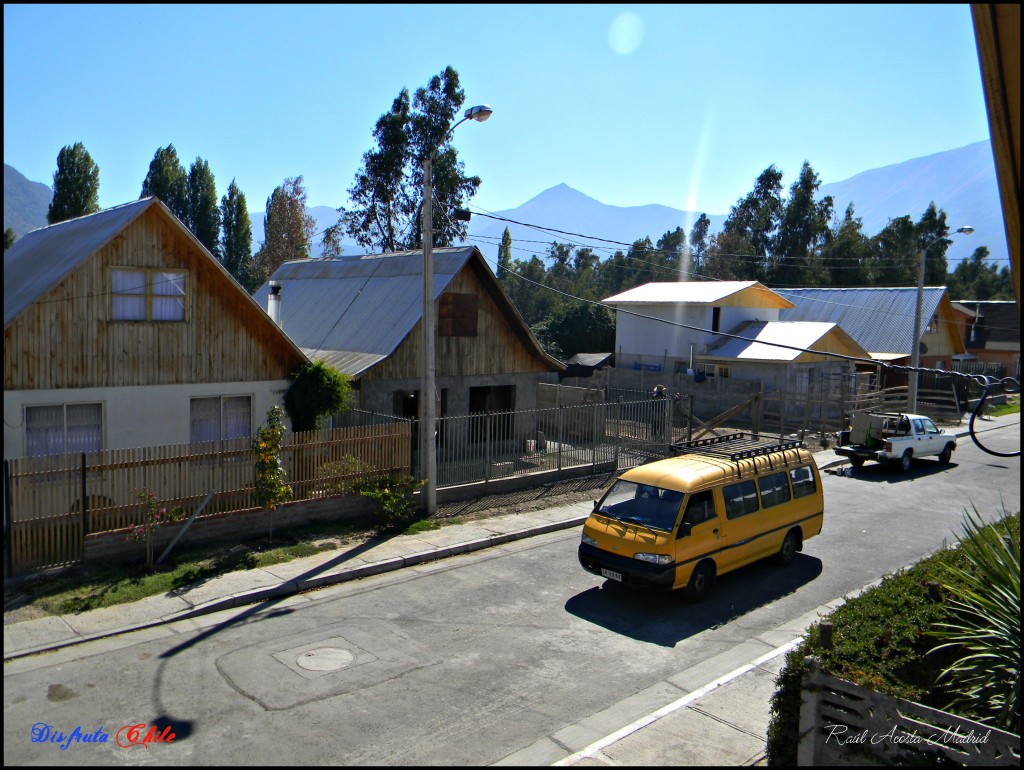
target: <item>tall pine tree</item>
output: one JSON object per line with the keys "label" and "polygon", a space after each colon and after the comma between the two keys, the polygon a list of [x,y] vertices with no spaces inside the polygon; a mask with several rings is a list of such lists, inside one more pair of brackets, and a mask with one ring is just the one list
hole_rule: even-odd
{"label": "tall pine tree", "polygon": [[166,147],[157,149],[143,183],[140,198],[154,196],[160,199],[182,223],[188,223],[187,176],[172,143]]}
{"label": "tall pine tree", "polygon": [[251,220],[248,212],[246,199],[233,179],[221,201],[221,215],[223,232],[220,252],[223,265],[234,278],[250,293],[259,287],[259,283],[253,284],[253,277],[251,273],[252,247]]}
{"label": "tall pine tree", "polygon": [[99,211],[98,195],[99,189],[99,169],[82,143],[78,142],[73,145],[62,148],[57,157],[57,169],[53,177],[54,195],[47,212],[47,221],[50,225]]}
{"label": "tall pine tree", "polygon": [[185,224],[202,244],[217,258],[221,260],[220,247],[221,213],[218,207],[215,180],[207,161],[197,157],[190,168],[186,185],[187,217]]}

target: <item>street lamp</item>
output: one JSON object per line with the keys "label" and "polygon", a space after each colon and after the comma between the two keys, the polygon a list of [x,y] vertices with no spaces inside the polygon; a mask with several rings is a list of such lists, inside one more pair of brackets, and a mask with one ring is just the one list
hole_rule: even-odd
{"label": "street lamp", "polygon": [[427,516],[436,512],[436,483],[437,479],[435,427],[436,416],[435,399],[435,331],[432,251],[433,247],[432,206],[432,157],[437,148],[442,145],[457,127],[467,120],[485,122],[493,112],[489,105],[479,105],[467,109],[462,119],[449,128],[436,147],[429,149],[422,160],[424,192],[422,211],[423,255],[423,286],[421,396],[420,446],[421,480],[425,481],[424,499]]}
{"label": "street lamp", "polygon": [[[929,248],[945,238],[944,235],[927,244],[920,252],[920,259],[913,338],[911,342],[911,370],[908,382],[908,412],[917,413],[918,390],[921,337],[923,333],[921,328],[926,258],[926,253]],[[954,234],[961,233],[968,235],[974,233],[974,228],[966,225],[957,229]]]}

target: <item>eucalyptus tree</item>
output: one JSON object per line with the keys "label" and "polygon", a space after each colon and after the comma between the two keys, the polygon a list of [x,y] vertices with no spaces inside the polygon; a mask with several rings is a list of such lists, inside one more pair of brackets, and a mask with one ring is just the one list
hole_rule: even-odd
{"label": "eucalyptus tree", "polygon": [[833,211],[833,200],[831,196],[826,196],[820,200],[815,200],[815,195],[820,186],[820,179],[806,160],[797,179],[790,188],[790,197],[785,201],[780,215],[778,231],[769,260],[769,272],[766,277],[775,286],[816,286],[828,280],[821,262],[822,252],[831,237],[830,225]]}
{"label": "eucalyptus tree", "polygon": [[303,177],[287,178],[283,185],[277,187],[268,199],[264,224],[264,240],[254,258],[254,269],[252,278],[257,287],[269,278],[283,262],[310,258],[309,248],[315,229],[315,219],[306,213],[306,192],[302,185]]}
{"label": "eucalyptus tree", "polygon": [[451,141],[449,130],[465,99],[457,71],[449,66],[411,96],[404,87],[392,103],[390,110],[379,118],[373,131],[376,147],[364,154],[362,164],[348,193],[353,203],[351,208],[339,207],[340,219],[330,232],[335,235],[342,230],[364,247],[386,251],[420,248],[422,244],[420,213],[423,184],[423,161],[429,153],[432,159],[434,208],[434,246],[447,246],[466,237],[468,230],[466,223],[452,218],[449,213],[456,208],[464,208],[480,185],[480,178],[467,176]]}
{"label": "eucalyptus tree", "polygon": [[99,211],[98,195],[99,191],[99,168],[81,142],[63,147],[57,155],[57,169],[53,176],[53,186],[54,194],[47,213],[47,221],[50,225]]}

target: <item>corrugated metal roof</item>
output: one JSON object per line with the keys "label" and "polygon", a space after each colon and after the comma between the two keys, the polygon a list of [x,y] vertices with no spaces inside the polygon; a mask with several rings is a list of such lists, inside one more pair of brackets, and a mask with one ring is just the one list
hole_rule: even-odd
{"label": "corrugated metal roof", "polygon": [[[283,264],[270,278],[281,283],[281,327],[310,358],[326,361],[344,373],[356,376],[393,353],[422,317],[422,251],[407,251],[353,258],[302,260]],[[475,251],[473,247],[434,249],[433,256],[435,301]],[[252,296],[265,308],[270,283],[265,283]]]}
{"label": "corrugated metal roof", "polygon": [[[741,360],[778,361],[794,361],[835,329],[837,324],[825,322],[761,322],[751,321],[743,324],[731,333],[756,341],[727,338],[709,349],[707,355],[716,358],[728,358]],[[777,345],[785,345],[791,347],[781,347]]]}
{"label": "corrugated metal roof", "polygon": [[[917,292],[916,286],[890,288],[838,288],[778,289],[778,293],[792,301],[797,307],[780,312],[780,321],[819,321],[836,323],[874,357],[884,354],[910,355],[913,346],[915,313]],[[945,291],[945,287],[926,287],[923,292],[922,313],[922,327],[936,313]]]}
{"label": "corrugated metal roof", "polygon": [[152,205],[156,204],[156,198],[149,197],[89,215],[65,221],[29,232],[18,239],[4,254],[4,324],[5,328],[34,301]]}
{"label": "corrugated metal roof", "polygon": [[780,298],[776,293],[755,281],[695,281],[691,282],[652,282],[602,300],[606,304],[612,305],[640,303],[645,304],[679,303],[710,304],[721,301],[728,297],[753,289],[762,301],[766,299],[774,300],[770,304],[780,308],[789,307],[789,302]]}

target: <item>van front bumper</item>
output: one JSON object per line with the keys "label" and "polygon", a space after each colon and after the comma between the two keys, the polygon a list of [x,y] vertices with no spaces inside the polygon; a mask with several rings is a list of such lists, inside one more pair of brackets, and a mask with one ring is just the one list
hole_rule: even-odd
{"label": "van front bumper", "polygon": [[586,571],[599,576],[606,577],[601,573],[602,568],[622,575],[623,584],[639,587],[671,589],[675,581],[675,565],[657,565],[610,553],[596,547],[581,543],[578,550],[579,562]]}

